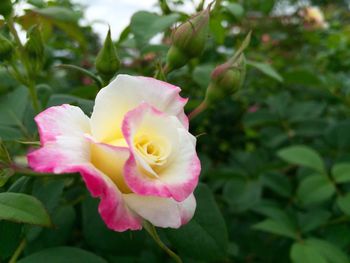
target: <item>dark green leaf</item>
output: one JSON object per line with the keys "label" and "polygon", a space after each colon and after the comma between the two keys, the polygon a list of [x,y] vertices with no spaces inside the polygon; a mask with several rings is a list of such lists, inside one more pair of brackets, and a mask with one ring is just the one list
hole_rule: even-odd
{"label": "dark green leaf", "polygon": [[108,263],[104,259],[90,252],[83,250],[79,248],[69,247],[53,247],[55,248],[50,248],[30,255],[18,261],[18,263],[48,263],[46,262],[55,263],[71,262],[78,263]]}
{"label": "dark green leaf", "polygon": [[170,229],[166,230],[167,236],[179,253],[197,260],[205,260],[209,261],[221,259],[226,256],[228,245],[228,239],[226,226],[223,218],[212,194],[209,188],[205,184],[200,184],[196,189],[195,194],[197,201],[197,207],[195,216],[188,224],[178,229]]}
{"label": "dark green leaf", "polygon": [[346,215],[350,215],[350,193],[347,193],[347,194],[343,196],[339,196],[337,199],[337,204],[339,207]]}
{"label": "dark green leaf", "polygon": [[303,179],[300,184],[297,191],[297,195],[299,199],[302,203],[306,205],[318,203],[325,201],[331,198],[335,192],[335,188],[332,182],[326,177],[322,175],[310,175]]}
{"label": "dark green leaf", "polygon": [[283,82],[283,78],[282,77],[270,64],[259,62],[247,60],[247,65],[249,65],[257,69],[266,75],[280,82]]}

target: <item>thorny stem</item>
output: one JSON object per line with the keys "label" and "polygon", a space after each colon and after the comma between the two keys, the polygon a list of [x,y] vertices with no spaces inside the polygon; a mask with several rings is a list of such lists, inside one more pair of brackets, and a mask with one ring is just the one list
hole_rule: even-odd
{"label": "thorny stem", "polygon": [[171,250],[163,243],[158,235],[155,227],[150,223],[146,221],[145,220],[143,225],[146,230],[153,239],[161,249],[162,249],[177,263],[183,263],[182,259],[175,253]]}

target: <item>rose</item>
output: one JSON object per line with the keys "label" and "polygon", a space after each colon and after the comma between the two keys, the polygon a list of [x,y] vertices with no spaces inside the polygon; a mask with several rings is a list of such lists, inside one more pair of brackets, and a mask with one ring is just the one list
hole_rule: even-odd
{"label": "rose", "polygon": [[117,231],[141,229],[144,218],[155,226],[177,228],[186,223],[192,218],[196,205],[193,192],[197,184],[200,171],[200,163],[195,150],[196,139],[188,131],[188,120],[182,109],[188,100],[179,96],[180,88],[153,78],[118,75],[116,79],[98,93],[91,118],[87,117],[78,107],[67,105],[57,106],[49,108],[35,117],[39,130],[41,148],[28,154],[29,167],[38,172],[55,173],[69,173],[80,172],[91,194],[96,197],[100,197],[99,212],[108,227]]}

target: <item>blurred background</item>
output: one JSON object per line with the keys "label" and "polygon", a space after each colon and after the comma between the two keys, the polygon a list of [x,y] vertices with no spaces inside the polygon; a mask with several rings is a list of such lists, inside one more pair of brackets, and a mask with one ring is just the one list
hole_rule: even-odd
{"label": "blurred background", "polygon": [[[190,98],[185,110],[188,114],[201,103],[212,80],[211,74],[215,68],[233,56],[249,32],[252,31],[251,41],[245,52],[245,73],[238,77],[245,83],[234,87],[191,122],[190,131],[197,136],[199,153],[202,164],[201,184],[195,193],[198,205],[194,219],[187,225],[177,230],[159,229],[161,239],[187,262],[294,263],[349,263],[350,248],[350,20],[349,1],[303,0],[217,0],[212,8],[204,52],[167,76],[167,81],[182,88],[181,96]],[[41,66],[32,79],[42,110],[51,106],[67,103],[81,107],[87,115],[91,114],[95,96],[101,87],[94,76],[99,76],[95,66],[96,56],[101,48],[110,24],[114,46],[121,62],[121,68],[114,74],[125,73],[133,75],[154,76],[164,63],[175,28],[208,5],[210,1],[172,0],[98,0],[92,1],[74,0],[13,0],[16,12],[14,20],[23,42],[33,25],[40,25],[44,46],[44,54],[38,62]],[[115,233],[107,229],[101,220],[97,211],[98,200],[91,198],[79,176],[46,178],[29,175],[17,167],[26,167],[25,155],[38,141],[37,128],[33,120],[38,111],[34,109],[28,89],[11,67],[14,63],[23,73],[23,66],[15,55],[10,59],[3,59],[0,69],[0,163],[3,169],[0,178],[0,192],[12,191],[33,195],[43,202],[57,227],[52,229],[0,221],[0,262],[7,262],[24,237],[27,241],[20,263],[41,262],[36,256],[44,251],[53,256],[57,247],[64,246],[86,250],[103,260],[90,262],[172,262],[144,232]],[[5,21],[0,19],[0,32],[14,42]],[[80,68],[63,67],[62,64],[74,65]]]}

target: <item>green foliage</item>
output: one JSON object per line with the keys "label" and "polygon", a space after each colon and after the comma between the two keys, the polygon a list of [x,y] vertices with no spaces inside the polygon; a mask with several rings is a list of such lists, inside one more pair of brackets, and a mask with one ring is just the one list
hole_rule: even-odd
{"label": "green foliage", "polygon": [[41,202],[35,198],[31,196],[18,193],[0,193],[0,219],[5,220],[30,224],[37,225],[47,226],[51,226],[51,222],[50,218]]}
{"label": "green foliage", "polygon": [[[79,174],[56,175],[35,173],[27,167],[26,154],[39,145],[38,133],[34,118],[39,112],[49,107],[66,103],[78,106],[90,117],[96,94],[117,72],[159,78],[182,88],[181,96],[190,98],[185,110],[189,114],[202,102],[213,77],[214,69],[239,56],[247,58],[242,63],[230,64],[229,69],[239,74],[217,82],[229,90],[190,121],[190,130],[197,138],[197,148],[202,164],[200,183],[195,192],[197,209],[192,221],[178,229],[157,229],[161,240],[187,263],[213,263],[217,262],[258,263],[290,262],[295,263],[349,263],[350,231],[350,44],[348,3],[344,1],[306,1],[319,7],[324,14],[327,25],[319,25],[303,17],[305,1],[260,0],[218,0],[211,6],[209,26],[200,36],[201,44],[191,51],[191,56],[178,49],[188,45],[185,40],[197,32],[193,23],[194,13],[184,13],[184,4],[199,12],[206,8],[207,1],[160,0],[152,11],[137,11],[118,39],[107,37],[105,46],[90,26],[83,22],[85,8],[68,0],[24,0],[18,1],[0,1],[0,32],[1,36],[0,95],[0,262],[8,262],[19,251],[17,263],[42,262],[160,262],[171,263],[171,259],[157,246],[144,230],[120,233],[107,229],[98,212],[99,200],[91,197]],[[168,50],[182,63],[180,68],[170,72],[165,66]],[[171,48],[175,29],[184,23],[190,35],[181,35],[179,43]],[[20,28],[28,34],[29,40],[20,43],[13,31]],[[19,2],[26,3],[27,9],[10,15]],[[95,67],[99,57],[111,63]],[[247,38],[252,31],[249,47]],[[242,69],[247,64],[244,78]],[[116,63],[116,53],[121,63]],[[192,2],[200,2],[196,7]]]}

